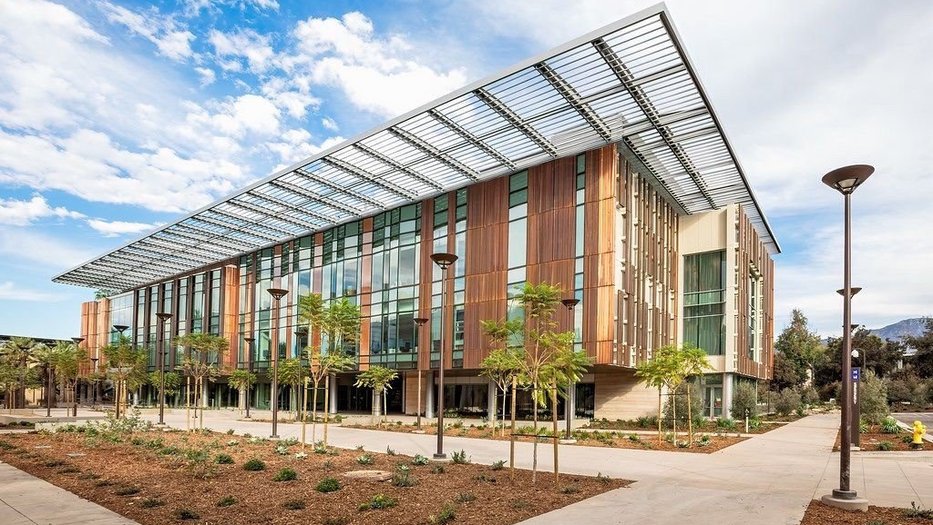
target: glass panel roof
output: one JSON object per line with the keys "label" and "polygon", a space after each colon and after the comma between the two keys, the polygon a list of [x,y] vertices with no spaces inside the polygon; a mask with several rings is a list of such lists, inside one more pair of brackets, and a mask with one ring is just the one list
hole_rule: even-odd
{"label": "glass panel roof", "polygon": [[772,254],[781,251],[706,96],[663,5],[658,5],[616,22],[457,91],[285,169],[151,233],[53,278],[57,282],[120,292],[157,281],[269,245],[490,178],[611,143],[621,143],[641,161],[684,213],[701,213],[739,202]]}

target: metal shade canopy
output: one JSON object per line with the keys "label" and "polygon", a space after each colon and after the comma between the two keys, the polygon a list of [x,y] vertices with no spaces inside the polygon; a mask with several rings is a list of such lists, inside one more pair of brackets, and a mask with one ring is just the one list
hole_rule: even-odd
{"label": "metal shade canopy", "polygon": [[867,179],[875,170],[871,165],[857,164],[838,168],[831,171],[822,177],[822,182],[831,187],[844,194],[851,193]]}
{"label": "metal shade canopy", "polygon": [[278,172],[140,238],[53,278],[57,282],[120,292],[163,280],[269,246],[485,180],[612,143],[645,165],[644,173],[679,212],[689,214],[714,210],[733,203],[741,204],[771,254],[781,251],[663,4],[658,4],[458,90]]}

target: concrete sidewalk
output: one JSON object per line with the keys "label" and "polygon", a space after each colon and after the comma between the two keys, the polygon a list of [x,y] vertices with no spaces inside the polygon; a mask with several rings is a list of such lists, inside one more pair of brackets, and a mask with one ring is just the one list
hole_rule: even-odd
{"label": "concrete sidewalk", "polygon": [[124,525],[137,523],[107,509],[4,463],[0,462],[0,524],[7,525],[47,524],[54,525]]}

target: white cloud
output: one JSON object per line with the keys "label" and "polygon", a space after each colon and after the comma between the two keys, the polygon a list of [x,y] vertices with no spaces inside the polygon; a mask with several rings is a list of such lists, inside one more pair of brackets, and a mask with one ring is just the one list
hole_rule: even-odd
{"label": "white cloud", "polygon": [[190,44],[195,38],[194,34],[178,25],[172,17],[162,16],[155,7],[145,13],[136,12],[104,1],[101,6],[107,14],[108,21],[121,24],[134,33],[143,37],[155,44],[160,54],[176,61],[182,61],[195,55]]}
{"label": "white cloud", "polygon": [[340,18],[310,18],[298,23],[292,33],[296,46],[293,52],[279,57],[278,62],[286,73],[300,77],[307,74],[306,80],[340,89],[356,107],[386,117],[395,116],[465,84],[467,78],[463,69],[439,71],[418,62],[413,57],[414,50],[404,36],[396,35],[381,37],[375,34],[372,22],[360,12],[350,12]]}
{"label": "white cloud", "polygon": [[333,131],[339,131],[339,126],[335,121],[329,117],[324,117],[321,121],[322,126],[326,129]]}
{"label": "white cloud", "polygon": [[90,259],[95,253],[96,249],[88,246],[75,244],[70,239],[46,234],[31,228],[8,228],[0,227],[0,254],[6,263],[13,265],[21,265],[31,271],[35,272],[37,266],[42,268],[59,270],[63,268],[72,267]]}
{"label": "white cloud", "polygon": [[245,10],[249,8],[259,11],[269,10],[270,11],[276,11],[280,8],[277,0],[182,0],[183,10],[184,15],[190,17],[195,17],[200,15],[201,11],[206,11],[214,13],[219,12],[220,7],[227,6],[237,7],[241,10]]}
{"label": "white cloud", "polygon": [[208,40],[214,48],[216,56],[223,59],[245,59],[253,73],[262,73],[270,66],[275,53],[270,43],[271,38],[267,35],[262,35],[251,29],[242,29],[229,33],[222,32],[215,29],[209,33]]}
{"label": "white cloud", "polygon": [[58,301],[64,300],[67,296],[34,290],[21,288],[11,281],[2,281],[0,284],[0,301],[17,301],[40,302]]}
{"label": "white cloud", "polygon": [[126,234],[136,234],[148,231],[153,229],[159,224],[155,224],[121,221],[110,221],[99,219],[89,219],[87,222],[90,227],[101,233],[106,237],[114,237]]}
{"label": "white cloud", "polygon": [[215,72],[211,69],[203,67],[196,67],[195,71],[200,75],[201,79],[200,85],[203,87],[212,84],[216,79]]}
{"label": "white cloud", "polygon": [[83,214],[69,210],[63,207],[51,207],[43,196],[35,193],[30,200],[0,199],[0,224],[4,224],[16,226],[25,226],[41,218],[52,217],[77,219],[84,218]]}

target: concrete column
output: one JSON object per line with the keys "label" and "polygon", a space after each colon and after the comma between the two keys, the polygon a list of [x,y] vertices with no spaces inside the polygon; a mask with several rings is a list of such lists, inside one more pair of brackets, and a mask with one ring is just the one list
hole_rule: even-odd
{"label": "concrete column", "polygon": [[564,416],[565,422],[569,421],[571,429],[575,418],[576,394],[576,384],[572,383],[569,387],[567,396],[565,399],[565,414]]}
{"label": "concrete column", "polygon": [[208,390],[207,381],[205,380],[201,386],[201,408],[209,408],[208,398],[209,394]]}
{"label": "concrete column", "polygon": [[[731,410],[731,406],[733,398],[733,392],[734,374],[728,373],[723,375],[723,399],[722,418],[732,418]],[[744,418],[744,415],[740,416]]]}
{"label": "concrete column", "polygon": [[329,413],[333,414],[337,414],[337,381],[336,374],[330,374],[328,378],[328,383],[326,387],[330,389],[329,396]]}
{"label": "concrete column", "polygon": [[238,389],[238,410],[245,410],[246,406],[246,389]]}
{"label": "concrete column", "polygon": [[425,418],[430,419],[434,419],[434,373],[429,371],[424,372],[425,384],[424,386]]}

